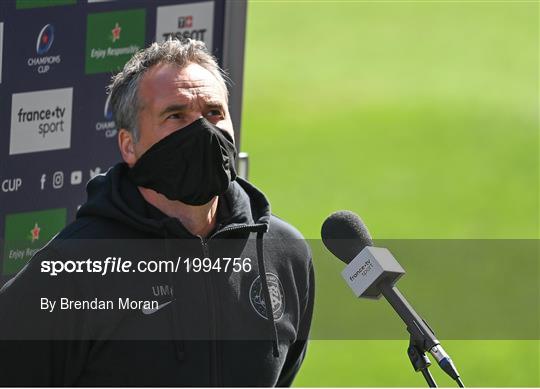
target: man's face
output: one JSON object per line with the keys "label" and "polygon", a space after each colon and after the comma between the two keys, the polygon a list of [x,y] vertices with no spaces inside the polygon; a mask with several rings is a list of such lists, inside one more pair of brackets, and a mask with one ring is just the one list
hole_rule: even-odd
{"label": "man's face", "polygon": [[212,74],[200,65],[190,64],[182,69],[172,64],[158,64],[147,71],[141,80],[139,87],[138,96],[140,107],[138,117],[139,139],[136,144],[126,131],[119,138],[122,155],[125,160],[131,167],[145,151],[158,141],[170,134],[185,127],[202,116],[215,125],[233,135],[233,129],[226,101],[226,93]]}

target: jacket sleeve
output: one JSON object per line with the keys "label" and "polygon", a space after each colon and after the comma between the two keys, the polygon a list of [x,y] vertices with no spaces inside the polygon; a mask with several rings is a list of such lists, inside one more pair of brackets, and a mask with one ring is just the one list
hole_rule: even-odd
{"label": "jacket sleeve", "polygon": [[69,313],[62,313],[57,309],[51,313],[41,307],[41,298],[57,299],[64,294],[69,286],[65,277],[53,277],[41,272],[41,261],[57,254],[50,249],[46,248],[37,253],[21,271],[0,289],[0,386],[73,386],[82,369],[89,343],[77,339],[77,334],[81,327]]}
{"label": "jacket sleeve", "polygon": [[276,385],[278,387],[288,387],[292,385],[293,381],[297,374],[305,357],[307,351],[308,341],[312,318],[314,305],[315,291],[315,279],[312,261],[310,260],[308,284],[308,288],[305,295],[304,312],[301,319],[297,339],[289,348],[285,362]]}

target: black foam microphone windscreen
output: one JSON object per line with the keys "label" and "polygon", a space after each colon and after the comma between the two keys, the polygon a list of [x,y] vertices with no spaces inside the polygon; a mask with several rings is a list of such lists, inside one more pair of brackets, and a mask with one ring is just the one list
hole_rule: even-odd
{"label": "black foam microphone windscreen", "polygon": [[324,222],[321,229],[321,236],[324,244],[328,250],[338,258],[347,264],[353,260],[356,256],[364,247],[372,245],[372,239],[366,227],[358,215],[351,211],[343,210],[332,213]]}

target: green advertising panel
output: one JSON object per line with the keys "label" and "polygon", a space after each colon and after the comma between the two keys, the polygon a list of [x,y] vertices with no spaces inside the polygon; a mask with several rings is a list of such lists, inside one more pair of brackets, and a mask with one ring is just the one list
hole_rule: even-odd
{"label": "green advertising panel", "polygon": [[87,74],[118,71],[136,51],[144,47],[145,41],[145,21],[146,13],[144,9],[137,9],[135,10],[89,14],[87,21],[86,54],[85,69]]}
{"label": "green advertising panel", "polygon": [[10,214],[6,215],[5,222],[5,238],[3,275],[11,275],[17,273],[39,249],[43,247],[47,242],[65,226],[67,213],[65,208],[59,208],[40,211]]}
{"label": "green advertising panel", "polygon": [[71,5],[76,4],[76,0],[16,0],[16,8],[19,9],[36,8],[53,6],[66,5]]}

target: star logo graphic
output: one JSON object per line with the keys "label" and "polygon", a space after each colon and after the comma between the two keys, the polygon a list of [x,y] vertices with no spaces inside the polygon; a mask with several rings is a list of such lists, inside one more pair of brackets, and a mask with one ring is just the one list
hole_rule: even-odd
{"label": "star logo graphic", "polygon": [[115,41],[120,39],[121,27],[120,27],[118,22],[116,22],[115,27],[111,30],[112,34],[112,41],[115,42]]}
{"label": "star logo graphic", "polygon": [[33,229],[30,230],[31,234],[31,238],[32,242],[39,240],[40,228],[36,222],[33,228]]}

